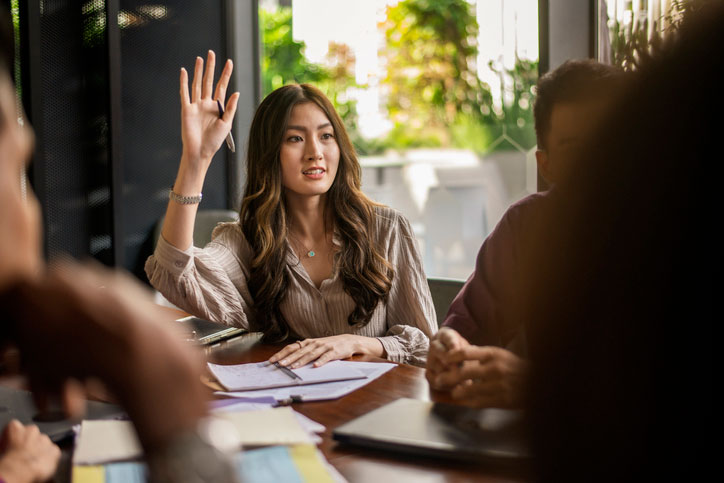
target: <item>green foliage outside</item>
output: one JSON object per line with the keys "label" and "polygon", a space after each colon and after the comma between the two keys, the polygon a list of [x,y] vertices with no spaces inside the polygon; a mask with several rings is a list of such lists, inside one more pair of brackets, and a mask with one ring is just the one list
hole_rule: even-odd
{"label": "green foliage outside", "polygon": [[[652,35],[648,37],[649,19],[646,18],[625,24],[614,19],[610,22],[611,54],[612,63],[621,67],[625,70],[630,71],[637,69],[641,64],[646,62],[663,44],[664,38],[670,35],[675,35],[682,21],[697,10],[709,3],[722,0],[673,0],[668,11],[664,13],[663,18],[654,21]],[[627,8],[633,16],[633,4],[628,4]],[[666,29],[661,28],[662,23],[667,25]]]}
{"label": "green foliage outside", "polygon": [[19,6],[19,0],[11,0],[11,13],[14,31],[15,59],[16,59],[14,69],[14,82],[17,94],[19,98],[22,98],[22,84],[21,79],[20,64],[18,60],[20,57],[19,47],[20,43]]}
{"label": "green foliage outside", "polygon": [[263,94],[265,95],[278,88],[289,83],[302,83],[306,82],[316,84],[330,76],[324,67],[308,62],[303,54],[304,44],[293,40],[292,33],[292,9],[287,7],[282,7],[274,11],[260,10],[259,14],[262,34],[262,42],[263,54],[261,66]]}
{"label": "green foliage outside", "polygon": [[513,69],[498,72],[503,86],[503,78],[513,79],[505,82],[507,91],[502,107],[494,108],[490,87],[479,80],[476,65],[478,24],[471,5],[465,0],[403,0],[388,9],[387,19],[382,26],[385,33],[386,46],[383,52],[387,74],[382,83],[387,102],[387,110],[394,127],[383,139],[363,139],[356,128],[357,115],[356,103],[347,96],[351,88],[359,87],[354,80],[354,59],[345,45],[332,45],[328,58],[331,68],[309,63],[304,56],[304,44],[293,40],[291,29],[291,9],[282,7],[273,11],[259,10],[263,37],[262,75],[264,94],[290,82],[309,82],[317,86],[330,97],[346,124],[360,154],[377,154],[389,149],[403,149],[417,147],[446,147],[470,149],[480,153],[487,152],[493,144],[496,149],[512,149],[511,143],[495,143],[503,133],[525,149],[535,146],[532,111],[534,86],[538,75],[538,62],[518,59]]}
{"label": "green foliage outside", "polygon": [[[503,72],[497,71],[502,86],[502,79],[506,76],[512,80],[512,85],[508,93],[511,99],[502,103],[501,113],[492,113],[486,124],[491,132],[494,139],[498,139],[501,135],[505,134],[514,142],[524,149],[530,149],[536,145],[536,140],[534,126],[533,107],[535,100],[535,88],[538,77],[538,61],[534,61],[517,58],[513,69],[507,69]],[[510,143],[503,143],[499,145],[499,149],[510,149]]]}
{"label": "green foliage outside", "polygon": [[450,126],[459,121],[466,125],[484,120],[485,116],[480,108],[491,103],[490,91],[477,77],[475,66],[477,51],[475,41],[478,30],[477,21],[466,0],[406,0],[388,9],[385,28],[386,48],[384,52],[388,74],[383,82],[388,92],[387,112],[396,127],[390,135],[404,145],[411,144],[451,146],[452,142]]}
{"label": "green foliage outside", "polygon": [[358,144],[362,141],[357,128],[357,119],[356,102],[348,98],[348,89],[356,87],[353,74],[354,60],[348,47],[343,45],[332,45],[328,57],[331,64],[330,68],[307,61],[303,53],[305,47],[304,43],[295,41],[292,34],[292,10],[288,7],[281,7],[273,11],[269,11],[262,8],[259,11],[263,48],[261,66],[262,87],[264,96],[278,88],[291,83],[311,83],[321,90],[333,102],[353,141]]}

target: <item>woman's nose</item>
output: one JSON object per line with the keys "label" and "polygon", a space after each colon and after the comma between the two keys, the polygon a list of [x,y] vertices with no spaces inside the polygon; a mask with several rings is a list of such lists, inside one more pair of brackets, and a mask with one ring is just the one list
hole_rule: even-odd
{"label": "woman's nose", "polygon": [[320,151],[317,141],[312,140],[307,143],[307,151],[305,156],[307,160],[312,161],[320,160],[322,158],[321,149]]}

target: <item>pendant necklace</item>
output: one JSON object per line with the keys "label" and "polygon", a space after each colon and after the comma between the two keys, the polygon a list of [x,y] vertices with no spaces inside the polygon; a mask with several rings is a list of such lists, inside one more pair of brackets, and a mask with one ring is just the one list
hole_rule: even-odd
{"label": "pendant necklace", "polygon": [[316,255],[315,251],[306,247],[296,236],[289,231],[290,234],[298,244],[302,246],[306,252],[307,257],[312,258]]}

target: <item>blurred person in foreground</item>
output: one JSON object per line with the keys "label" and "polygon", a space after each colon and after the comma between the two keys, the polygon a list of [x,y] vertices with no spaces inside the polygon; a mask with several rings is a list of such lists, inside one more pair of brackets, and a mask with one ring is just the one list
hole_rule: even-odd
{"label": "blurred person in foreground", "polygon": [[722,145],[724,102],[720,85],[724,75],[724,1],[701,2],[647,59],[643,57],[620,99],[595,136],[591,137],[556,190],[531,235],[530,254],[524,262],[530,276],[524,287],[524,312],[537,323],[528,325],[531,368],[528,407],[536,479],[546,482],[675,481],[704,481],[713,477],[717,436],[713,413],[715,296],[721,265],[721,243],[715,229],[721,219]]}
{"label": "blurred person in foreground", "polygon": [[[527,375],[525,322],[519,311],[522,293],[519,288],[528,275],[520,266],[523,249],[545,205],[549,203],[549,191],[543,191],[529,196],[511,206],[482,246],[477,257],[475,270],[452,303],[441,329],[432,341],[428,358],[426,376],[433,388],[451,391],[452,397],[466,405],[480,407],[520,407],[523,403],[523,391]],[[537,95],[534,111],[538,147],[536,156],[539,172],[549,186],[555,186],[567,168],[575,159],[586,137],[593,131],[614,98],[623,78],[623,72],[618,68],[589,60],[570,60],[540,78],[537,84]]]}
{"label": "blurred person in foreground", "polygon": [[[180,337],[158,321],[170,318],[152,304],[146,291],[123,274],[67,262],[50,271],[44,267],[40,249],[41,230],[39,206],[30,188],[24,194],[20,182],[33,146],[32,130],[18,122],[16,96],[7,68],[10,58],[0,57],[0,307],[3,313],[0,328],[0,348],[14,346],[19,350],[22,368],[39,403],[58,397],[72,414],[82,412],[83,398],[80,382],[96,377],[106,383],[133,421],[148,461],[152,480],[158,481],[195,482],[236,480],[230,460],[207,436],[212,422],[204,418],[206,393],[199,380],[201,360],[184,345]],[[12,421],[5,430],[0,456],[0,480],[10,483],[48,480],[53,475],[59,456],[58,448],[35,428]],[[7,52],[5,41],[9,36],[3,35],[2,52]]]}

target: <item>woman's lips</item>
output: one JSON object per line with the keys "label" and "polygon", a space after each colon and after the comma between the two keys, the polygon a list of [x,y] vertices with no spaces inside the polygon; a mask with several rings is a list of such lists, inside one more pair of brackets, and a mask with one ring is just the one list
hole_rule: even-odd
{"label": "woman's lips", "polygon": [[324,168],[316,167],[312,167],[314,168],[310,168],[303,171],[302,174],[309,178],[314,179],[320,179],[324,176],[325,172]]}

